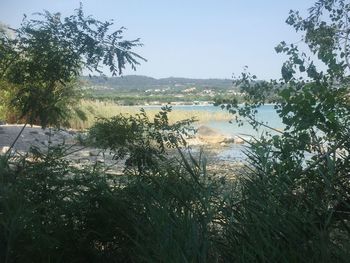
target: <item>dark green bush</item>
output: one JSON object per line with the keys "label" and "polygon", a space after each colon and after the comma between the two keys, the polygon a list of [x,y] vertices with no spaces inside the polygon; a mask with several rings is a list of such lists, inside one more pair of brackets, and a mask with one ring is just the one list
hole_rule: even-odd
{"label": "dark green bush", "polygon": [[108,176],[97,170],[77,170],[60,158],[60,149],[55,149],[44,155],[37,152],[35,162],[17,160],[15,169],[9,169],[5,162],[1,167],[0,206],[0,258],[2,262],[150,262],[158,261],[169,262],[205,261],[217,258],[217,252],[210,236],[216,235],[216,227],[213,221],[217,212],[217,206],[223,201],[218,190],[223,186],[220,182],[201,173],[200,164],[193,164],[191,170],[186,169],[182,162],[166,162],[159,164],[158,169],[141,173],[136,177],[124,178],[124,182],[119,178]]}
{"label": "dark green bush", "polygon": [[[329,159],[322,168],[321,164],[314,170],[306,171],[301,159],[290,158],[283,160],[277,159],[268,142],[253,143],[248,154],[251,164],[248,171],[238,179],[240,186],[240,196],[230,200],[228,207],[224,211],[224,247],[225,257],[235,262],[346,262],[349,255],[350,242],[349,227],[349,202],[345,199],[347,195],[348,183],[328,168],[335,164]],[[343,208],[341,210],[339,204],[343,204]]]}
{"label": "dark green bush", "polygon": [[[303,34],[303,40],[309,49],[310,55],[299,50],[298,45],[281,42],[276,48],[277,53],[285,53],[288,57],[281,70],[282,78],[277,81],[257,81],[257,77],[245,71],[236,82],[244,93],[245,105],[239,105],[234,100],[224,106],[231,112],[237,112],[255,127],[271,128],[264,138],[251,142],[247,156],[249,161],[248,170],[239,180],[241,197],[233,203],[227,213],[232,213],[225,235],[227,239],[226,245],[231,248],[229,256],[237,261],[280,262],[346,262],[349,256],[350,216],[350,200],[349,165],[350,137],[349,68],[349,25],[343,21],[348,19],[350,6],[347,1],[339,0],[331,1],[319,0],[311,7],[307,18],[302,18],[297,11],[291,11],[287,23]],[[259,107],[269,101],[271,93],[275,93],[275,108],[284,123],[284,130],[272,129],[268,124],[257,121],[255,117]],[[318,69],[312,60],[316,57],[324,64],[325,70]]]}

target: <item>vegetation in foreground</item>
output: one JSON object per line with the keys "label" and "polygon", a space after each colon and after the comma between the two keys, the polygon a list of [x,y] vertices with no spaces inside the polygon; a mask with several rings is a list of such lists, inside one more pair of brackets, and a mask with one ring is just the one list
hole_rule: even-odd
{"label": "vegetation in foreground", "polygon": [[[234,181],[219,177],[206,171],[206,160],[201,156],[195,158],[183,148],[180,130],[186,123],[169,127],[164,110],[156,122],[149,123],[145,116],[138,119],[115,118],[111,120],[104,120],[92,127],[90,135],[91,142],[107,148],[118,156],[126,155],[131,157],[123,176],[117,177],[105,174],[97,164],[80,169],[75,168],[62,157],[66,152],[62,146],[49,148],[44,154],[35,149],[28,156],[15,159],[1,158],[0,175],[0,257],[3,262],[191,262],[332,262],[347,262],[350,247],[348,218],[343,190],[348,186],[348,180],[329,168],[340,165],[339,160],[318,163],[315,170],[310,166],[302,173],[296,164],[287,160],[279,166],[269,158],[270,149],[262,142],[253,144],[247,155],[251,162]],[[177,155],[167,156],[161,149],[166,146],[179,150]],[[114,127],[124,127],[114,134]]]}
{"label": "vegetation in foreground", "polygon": [[[347,262],[350,255],[350,189],[349,82],[348,73],[349,67],[348,18],[350,4],[343,0],[318,0],[309,11],[309,17],[303,20],[297,12],[292,12],[287,20],[297,30],[305,33],[304,39],[309,48],[326,64],[327,72],[318,71],[314,63],[294,45],[289,46],[282,42],[275,50],[284,52],[291,58],[283,65],[281,82],[254,82],[255,77],[245,71],[238,83],[246,95],[247,107],[237,107],[234,100],[224,105],[231,112],[238,111],[255,125],[264,125],[253,120],[256,109],[273,89],[279,96],[276,107],[286,126],[280,135],[266,136],[251,143],[246,153],[248,164],[233,182],[207,173],[205,158],[195,158],[183,147],[181,135],[187,121],[172,125],[168,121],[168,110],[162,111],[152,123],[143,113],[135,119],[121,116],[98,122],[90,130],[90,142],[99,144],[117,153],[125,145],[126,155],[133,157],[122,177],[111,177],[100,170],[98,164],[78,170],[62,158],[62,147],[49,148],[45,154],[35,149],[26,157],[11,158],[8,154],[0,158],[0,259],[4,262],[296,262]],[[46,92],[60,91],[61,84],[30,86],[32,79],[22,80],[6,74],[16,72],[16,65],[9,72],[0,62],[2,81],[15,85],[17,89],[34,87]],[[56,124],[61,120],[52,111],[53,118],[40,119],[41,115],[31,107],[21,107],[28,122],[39,118],[44,126],[52,122]],[[159,144],[176,149],[178,154],[170,157],[162,151],[153,151]],[[17,65],[31,65],[24,53]],[[1,48],[8,52],[6,59],[10,59],[13,51],[2,43]]]}

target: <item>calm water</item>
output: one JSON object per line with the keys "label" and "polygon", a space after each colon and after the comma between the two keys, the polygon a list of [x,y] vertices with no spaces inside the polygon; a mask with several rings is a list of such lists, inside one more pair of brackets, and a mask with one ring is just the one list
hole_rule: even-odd
{"label": "calm water", "polygon": [[[239,136],[243,138],[248,139],[252,136],[256,137],[261,135],[267,131],[271,131],[266,128],[262,127],[259,128],[258,131],[254,130],[247,122],[244,122],[244,125],[239,127],[236,122],[230,123],[227,121],[211,121],[211,122],[200,124],[201,125],[205,125],[210,127],[225,135],[234,137]],[[283,129],[283,125],[280,119],[275,110],[273,105],[264,105],[259,108],[257,116],[257,121],[265,123],[272,127],[276,129]],[[245,147],[244,145],[240,145],[232,144],[231,146],[223,150],[219,155],[220,159],[240,160],[244,158],[243,151]],[[219,107],[211,105],[180,105],[178,106],[173,106],[173,110],[177,109],[191,111],[191,110],[196,111],[219,112],[223,110]],[[160,106],[147,106],[144,108],[160,108]]]}
{"label": "calm water", "polygon": [[[244,120],[244,125],[238,128],[238,124],[234,121],[232,124],[227,121],[213,121],[206,123],[202,124],[208,126],[226,135],[235,136],[239,135],[243,137],[251,135],[255,136],[260,134],[267,129],[262,127],[256,132],[247,122],[246,124]],[[265,105],[260,107],[257,116],[258,121],[266,123],[270,126],[277,129],[282,129],[283,125],[280,119],[275,110],[273,105]],[[211,105],[182,105],[180,106],[172,106],[173,110],[176,111],[176,109],[190,111],[222,112],[223,110],[219,107]],[[151,108],[160,108],[160,106],[145,106],[144,109]]]}

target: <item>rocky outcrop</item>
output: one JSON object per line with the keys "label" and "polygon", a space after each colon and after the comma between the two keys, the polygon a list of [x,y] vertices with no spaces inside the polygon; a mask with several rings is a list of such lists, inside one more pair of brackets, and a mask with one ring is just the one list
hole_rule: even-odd
{"label": "rocky outcrop", "polygon": [[244,144],[245,141],[241,138],[237,136],[231,136],[223,134],[217,130],[213,128],[203,125],[202,125],[197,128],[197,132],[194,137],[195,138],[188,139],[187,142],[191,145],[195,146],[196,145],[208,145],[225,146],[231,144]]}
{"label": "rocky outcrop", "polygon": [[235,137],[234,139],[234,143],[237,144],[244,144],[245,142],[243,138],[239,137]]}
{"label": "rocky outcrop", "polygon": [[235,143],[235,139],[233,137],[225,135],[214,129],[210,127],[202,125],[203,126],[198,127],[197,131],[196,136],[200,142],[201,141],[204,144],[222,144],[220,145]]}
{"label": "rocky outcrop", "polygon": [[[23,131],[11,152],[14,156],[18,153],[22,154],[28,152],[31,146],[34,146],[40,149],[43,153],[47,152],[49,146],[59,146],[66,151],[64,158],[70,161],[70,164],[78,168],[81,168],[87,165],[98,164],[103,165],[107,172],[111,174],[115,174],[119,175],[123,173],[125,160],[115,160],[113,153],[107,152],[103,152],[99,149],[83,146],[78,143],[76,132],[71,130],[42,129],[38,126],[27,126]],[[6,154],[15,138],[19,133],[23,126],[24,125],[0,125],[0,155]]]}
{"label": "rocky outcrop", "polygon": [[[64,130],[48,129],[42,129],[38,126],[28,126],[23,130],[15,145],[13,149],[22,152],[27,152],[32,145],[39,148],[46,148],[49,144],[53,145],[64,144],[74,144],[76,141],[75,136]],[[0,153],[6,152],[10,146],[22,129],[23,125],[0,125]]]}

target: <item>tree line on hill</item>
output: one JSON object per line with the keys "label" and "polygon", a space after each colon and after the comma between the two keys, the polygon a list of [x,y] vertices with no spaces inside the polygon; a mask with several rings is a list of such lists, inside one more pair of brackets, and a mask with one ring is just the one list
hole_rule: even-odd
{"label": "tree line on hill", "polygon": [[171,88],[182,88],[195,87],[203,89],[206,88],[215,88],[224,90],[233,89],[234,87],[232,79],[205,79],[183,78],[179,78],[173,77],[156,79],[151,77],[136,75],[125,75],[127,76],[117,77],[93,76],[90,77],[86,76],[81,78],[85,85],[90,86],[101,86],[106,87],[117,90],[138,90],[143,91],[148,89]]}

